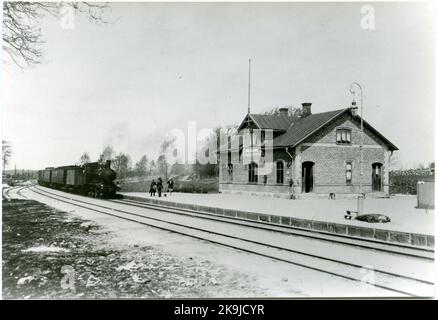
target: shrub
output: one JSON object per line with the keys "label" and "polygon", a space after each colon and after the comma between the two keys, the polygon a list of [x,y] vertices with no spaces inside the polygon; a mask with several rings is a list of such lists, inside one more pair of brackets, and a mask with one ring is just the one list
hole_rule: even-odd
{"label": "shrub", "polygon": [[429,169],[410,169],[408,170],[402,170],[390,171],[389,175],[390,185],[390,193],[395,194],[406,194],[417,195],[417,182],[426,179],[433,177]]}

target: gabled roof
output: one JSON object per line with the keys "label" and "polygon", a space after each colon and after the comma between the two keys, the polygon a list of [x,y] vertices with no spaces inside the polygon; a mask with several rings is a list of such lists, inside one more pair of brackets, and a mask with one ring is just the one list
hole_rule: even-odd
{"label": "gabled roof", "polygon": [[256,124],[259,129],[270,129],[278,131],[286,131],[292,122],[292,118],[284,116],[278,115],[273,115],[253,114],[248,114],[242,122],[238,129],[239,132],[248,119],[248,117]]}
{"label": "gabled roof", "polygon": [[273,144],[274,146],[279,147],[294,146],[323,126],[341,114],[348,109],[342,109],[333,111],[318,113],[309,115],[303,118],[298,119],[291,124],[288,129],[286,133],[274,139]]}
{"label": "gabled roof", "polygon": [[[279,136],[273,140],[273,147],[294,147],[327,124],[334,120],[345,113],[351,112],[351,108],[347,108],[343,109],[320,113],[312,114],[292,122],[287,131],[287,132]],[[364,120],[363,121],[364,127],[371,131],[383,141],[387,145],[390,150],[398,150],[398,148]],[[360,122],[360,117],[357,115],[353,116]]]}
{"label": "gabled roof", "polygon": [[[272,115],[250,114],[245,117],[238,129],[238,132],[250,118],[259,129],[271,129],[275,131],[285,132],[273,139],[273,148],[286,147],[295,147],[317,131],[323,127],[347,112],[351,112],[351,108],[346,108],[332,111],[313,114],[307,116],[303,118],[295,119],[287,116],[277,115]],[[364,127],[371,131],[383,141],[388,146],[389,150],[398,150],[398,148],[364,120],[363,122]],[[357,115],[353,115],[359,122],[361,118]]]}

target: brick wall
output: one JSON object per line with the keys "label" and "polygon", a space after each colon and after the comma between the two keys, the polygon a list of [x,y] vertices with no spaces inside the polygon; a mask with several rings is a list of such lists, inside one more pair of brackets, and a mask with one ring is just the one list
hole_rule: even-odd
{"label": "brick wall", "polygon": [[[295,171],[298,178],[297,184],[301,185],[301,178],[297,175],[301,173],[301,164],[306,161],[311,161],[315,163],[313,168],[314,172],[313,178],[314,186],[313,191],[316,193],[355,193],[359,192],[360,171],[360,148],[359,148],[361,137],[360,122],[353,118],[348,114],[345,115],[310,137],[302,144],[298,146],[296,151],[297,155],[295,163]],[[377,136],[368,130],[364,130],[363,145],[363,153],[362,170],[363,174],[362,183],[362,191],[366,193],[372,192],[372,163],[382,163],[383,185],[383,192],[388,192],[389,178],[388,163],[389,165],[389,152],[383,141]],[[351,145],[336,145],[336,130],[339,128],[347,128],[351,129]],[[352,180],[351,184],[346,184],[346,165],[347,161],[352,162]],[[299,193],[301,188],[297,188]]]}
{"label": "brick wall", "polygon": [[[313,179],[314,187],[313,189],[315,193],[328,193],[332,192],[339,193],[355,193],[359,192],[360,165],[360,153],[359,148],[353,147],[335,147],[313,146],[309,147],[301,146],[301,162],[310,161],[314,162],[313,171]],[[381,148],[364,148],[363,153],[363,179],[362,177],[363,192],[371,192],[372,174],[372,164],[378,162],[383,164],[385,161],[385,150]],[[346,161],[352,162],[352,181],[351,185],[347,185],[346,180]],[[297,161],[297,165],[300,169],[301,166]],[[301,184],[300,180],[297,184]]]}
{"label": "brick wall", "polygon": [[[314,162],[313,173],[313,192],[323,194],[333,192],[339,194],[359,193],[360,163],[360,151],[359,146],[361,138],[360,123],[349,114],[345,115],[311,136],[292,151],[293,161],[284,149],[274,150],[273,158],[274,162],[272,171],[267,174],[267,183],[260,175],[257,183],[248,183],[248,166],[242,163],[234,163],[232,181],[228,174],[227,164],[222,164],[220,171],[220,191],[225,192],[270,193],[281,195],[288,195],[291,191],[288,178],[293,180],[293,193],[297,195],[301,193],[302,186],[301,175],[303,162],[308,161]],[[363,140],[363,166],[362,191],[368,193],[372,191],[372,163],[382,163],[383,185],[383,192],[387,194],[389,187],[389,152],[384,142],[370,131],[365,129]],[[351,128],[351,145],[336,145],[336,128]],[[284,161],[284,183],[280,186],[276,182],[276,161]],[[352,162],[352,183],[346,184],[346,161]]]}

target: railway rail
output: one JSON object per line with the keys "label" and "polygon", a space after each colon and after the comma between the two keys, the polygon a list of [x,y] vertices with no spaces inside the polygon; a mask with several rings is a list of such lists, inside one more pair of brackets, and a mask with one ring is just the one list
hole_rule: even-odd
{"label": "railway rail", "polygon": [[2,198],[9,200],[13,198],[11,195],[12,192],[15,192],[18,196],[22,198],[27,199],[27,197],[26,196],[22,194],[22,190],[28,188],[28,186],[12,186],[14,187],[9,187],[2,189]]}
{"label": "railway rail", "polygon": [[[430,296],[434,289],[434,282],[430,278],[388,270],[381,268],[375,268],[349,260],[330,257],[325,254],[317,254],[288,247],[282,241],[275,243],[270,240],[273,234],[283,239],[296,240],[302,238],[308,241],[318,241],[319,245],[326,243],[345,246],[352,250],[360,250],[379,258],[383,254],[390,254],[406,263],[425,264],[427,270],[433,269],[433,260],[430,250],[422,250],[416,251],[412,248],[381,247],[372,248],[367,244],[336,239],[323,238],[304,234],[292,234],[290,230],[285,230],[259,225],[246,221],[233,221],[224,217],[208,217],[203,214],[176,209],[164,208],[152,205],[123,200],[99,200],[62,193],[56,193],[33,186],[28,189],[37,195],[107,215],[167,231],[206,241],[294,265],[346,279],[363,283],[403,296]],[[252,229],[253,236],[244,236],[239,233]],[[363,276],[366,271],[372,272],[372,281]],[[233,231],[227,232],[220,231],[224,224]],[[207,220],[209,226],[201,226],[199,222]]]}
{"label": "railway rail", "polygon": [[118,203],[120,203],[142,208],[146,208],[192,217],[196,217],[203,219],[222,222],[236,225],[240,225],[252,228],[265,230],[324,241],[341,244],[379,251],[396,255],[409,256],[434,261],[434,250],[429,248],[417,247],[396,243],[387,242],[371,239],[354,237],[342,235],[337,235],[332,233],[322,232],[289,226],[277,226],[261,221],[251,221],[235,217],[220,216],[210,213],[155,204],[146,203],[134,200],[109,200]]}

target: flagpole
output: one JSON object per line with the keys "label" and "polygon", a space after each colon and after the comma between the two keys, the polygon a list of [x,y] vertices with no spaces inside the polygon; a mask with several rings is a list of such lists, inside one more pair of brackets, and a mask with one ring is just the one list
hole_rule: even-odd
{"label": "flagpole", "polygon": [[248,82],[248,116],[250,113],[250,98],[251,82],[251,59],[249,59],[249,65]]}
{"label": "flagpole", "polygon": [[250,105],[251,101],[250,98],[251,98],[250,94],[251,86],[251,58],[249,58],[249,62],[248,81],[248,108],[247,123],[248,131],[250,135],[251,156],[251,164],[249,165],[252,165],[253,159],[253,140],[252,131],[250,128],[250,115],[251,109]]}

